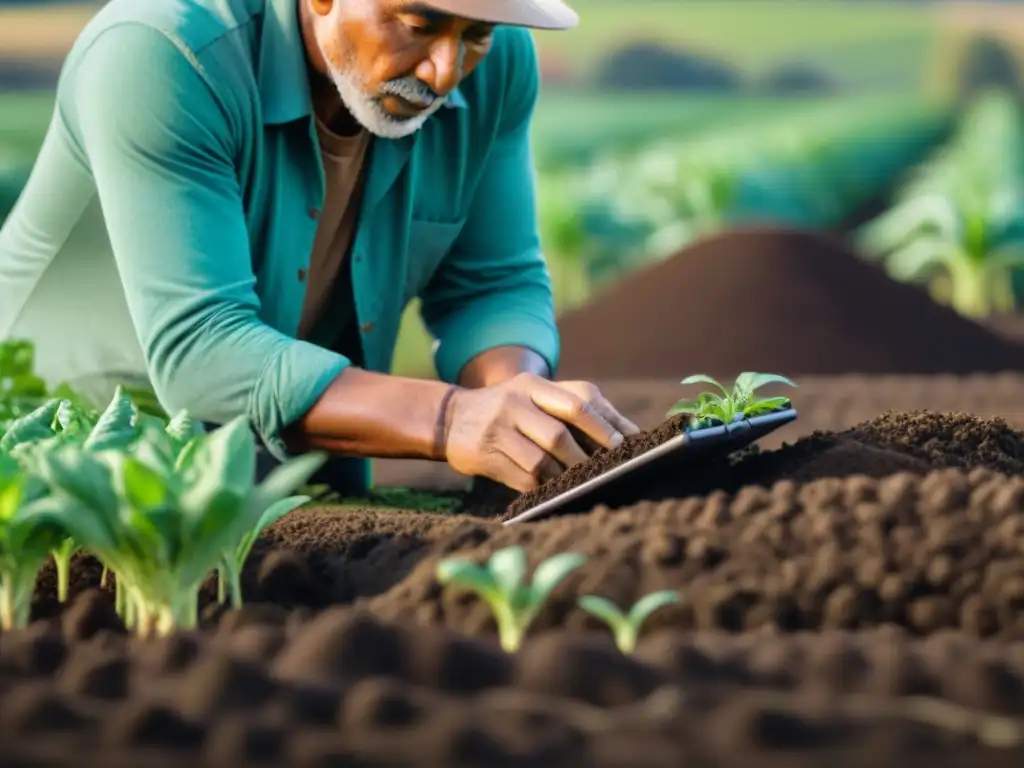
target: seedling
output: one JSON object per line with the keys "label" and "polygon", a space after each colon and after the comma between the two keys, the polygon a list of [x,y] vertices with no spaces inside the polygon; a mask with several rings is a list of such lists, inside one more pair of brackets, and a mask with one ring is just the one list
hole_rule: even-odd
{"label": "seedling", "polygon": [[48,510],[38,502],[46,496],[46,488],[41,479],[24,471],[10,455],[0,455],[0,628],[7,630],[27,626],[37,572],[49,553],[60,546],[60,542],[68,537],[62,523],[66,522],[67,512]]}
{"label": "seedling", "polygon": [[577,604],[588,613],[604,622],[613,632],[617,647],[625,654],[631,653],[635,650],[641,627],[648,617],[657,610],[670,604],[682,602],[679,594],[671,589],[652,593],[640,599],[626,615],[615,604],[603,597],[592,595],[582,596]]}
{"label": "seedling", "polygon": [[298,495],[286,498],[275,503],[266,509],[256,525],[244,537],[236,548],[225,551],[218,567],[218,601],[222,604],[230,597],[233,609],[242,607],[241,573],[245,563],[257,539],[262,531],[298,507],[310,501],[311,497]]}
{"label": "seedling", "polygon": [[83,547],[91,551],[117,578],[122,616],[142,636],[196,626],[198,589],[206,576],[220,566],[226,552],[238,552],[263,515],[309,478],[326,458],[321,454],[306,454],[276,468],[261,485],[255,486],[256,440],[245,417],[241,417],[199,439],[192,460],[178,467],[174,438],[162,429],[146,428],[134,444],[122,450],[91,452],[78,445],[65,445],[41,457],[45,478],[53,488],[52,505],[68,511],[68,528]]}
{"label": "seedling", "polygon": [[485,565],[481,565],[465,560],[452,558],[442,561],[437,567],[437,579],[443,585],[453,584],[472,591],[490,607],[498,628],[500,644],[504,651],[511,653],[518,649],[529,627],[554,588],[572,571],[579,567],[586,560],[583,556],[571,553],[558,554],[541,563],[535,571],[531,585],[523,583],[527,567],[526,553],[521,547],[513,546],[496,551]]}
{"label": "seedling", "polygon": [[737,377],[731,391],[715,379],[703,374],[692,375],[682,380],[680,384],[687,385],[702,383],[711,384],[722,393],[705,392],[692,399],[679,400],[668,412],[667,418],[683,413],[692,414],[690,429],[698,429],[722,425],[748,418],[764,415],[790,406],[790,398],[784,397],[757,398],[754,393],[761,387],[775,383],[796,387],[795,383],[781,375],[750,372],[744,372]]}

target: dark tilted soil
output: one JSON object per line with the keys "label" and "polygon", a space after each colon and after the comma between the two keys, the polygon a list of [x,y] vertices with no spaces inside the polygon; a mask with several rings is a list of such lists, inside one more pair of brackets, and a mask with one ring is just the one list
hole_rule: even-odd
{"label": "dark tilted soil", "polygon": [[836,237],[781,228],[732,229],[690,245],[671,258],[629,276],[586,305],[559,318],[562,346],[559,374],[564,379],[625,377],[681,379],[692,372],[731,377],[743,370],[806,374],[959,373],[1024,370],[1024,346],[981,326],[934,302],[924,290],[891,280],[880,268],[861,259]]}
{"label": "dark tilted soil", "polygon": [[[939,467],[984,467],[1010,474],[1024,474],[1024,434],[1014,431],[1001,419],[986,420],[966,414],[941,414],[924,411],[911,413],[888,413],[879,418],[841,432],[817,432],[774,451],[747,450],[718,461],[683,466],[676,476],[665,474],[654,488],[645,480],[645,486],[634,489],[636,498],[678,498],[715,491],[735,491],[746,486],[769,486],[782,479],[801,483],[818,478],[857,474],[879,478],[903,471],[921,474]],[[682,424],[677,417],[650,431],[630,438],[615,450],[600,449],[588,462],[576,466],[535,490],[520,496],[509,506],[504,518],[509,519],[643,454],[681,432]]]}
{"label": "dark tilted soil", "polygon": [[[803,385],[795,401],[804,435],[789,448],[743,457],[719,488],[686,496],[691,478],[677,478],[676,496],[513,527],[476,516],[348,509],[302,509],[272,527],[258,544],[242,580],[250,604],[241,613],[205,606],[202,630],[147,644],[125,637],[91,559],[75,559],[72,603],[61,612],[54,601],[52,568],[40,580],[32,628],[0,636],[0,766],[330,766],[659,766],[814,767],[1017,766],[1024,764],[1024,444],[1021,379],[993,379],[853,381]],[[439,560],[454,555],[480,560],[513,543],[526,548],[532,566],[557,552],[581,552],[588,560],[554,590],[518,655],[500,652],[488,610],[469,595],[441,589],[433,576]],[[578,595],[598,593],[625,607],[656,589],[678,589],[684,601],[654,614],[633,657],[616,652],[607,631],[575,605]],[[618,392],[628,416],[649,408],[644,426],[654,425],[673,389],[633,385]],[[985,416],[879,414],[878,404],[908,402],[914,407],[963,409]],[[990,417],[1005,411],[1008,424]]]}

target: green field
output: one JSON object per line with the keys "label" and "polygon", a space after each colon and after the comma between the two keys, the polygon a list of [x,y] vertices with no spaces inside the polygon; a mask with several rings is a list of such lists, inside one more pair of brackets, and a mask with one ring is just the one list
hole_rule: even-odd
{"label": "green field", "polygon": [[536,36],[541,55],[568,62],[576,71],[590,71],[601,56],[630,40],[660,41],[726,60],[753,74],[779,62],[795,60],[812,61],[833,75],[851,83],[908,86],[921,84],[924,67],[940,36],[936,12],[928,3],[812,2],[805,0],[646,0],[623,3],[616,0],[577,0],[573,5],[582,16],[579,28],[565,32],[539,32]]}

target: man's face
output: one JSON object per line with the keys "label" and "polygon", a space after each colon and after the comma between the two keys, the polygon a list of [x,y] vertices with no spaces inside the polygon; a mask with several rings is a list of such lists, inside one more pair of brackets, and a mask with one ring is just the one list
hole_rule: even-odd
{"label": "man's face", "polygon": [[490,47],[494,25],[446,15],[417,0],[302,0],[307,6],[311,31],[324,63],[325,73],[335,85],[346,108],[362,126],[377,136],[394,139],[410,135],[422,127],[427,118],[442,107],[448,94],[479,63]]}

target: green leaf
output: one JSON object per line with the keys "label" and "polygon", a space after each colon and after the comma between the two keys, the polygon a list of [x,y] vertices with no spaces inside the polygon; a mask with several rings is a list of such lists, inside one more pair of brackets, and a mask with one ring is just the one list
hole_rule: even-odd
{"label": "green leaf", "polygon": [[603,597],[592,595],[580,597],[578,603],[579,607],[604,622],[615,630],[627,621],[627,618],[615,604]]}
{"label": "green leaf", "polygon": [[22,504],[24,487],[25,481],[23,476],[17,476],[8,479],[0,485],[0,521],[8,521],[13,519],[18,512]]}
{"label": "green leaf", "polygon": [[788,397],[781,397],[767,398],[756,401],[744,408],[744,415],[750,417],[767,414],[790,405],[791,401]]}
{"label": "green leaf", "polygon": [[70,445],[40,457],[40,470],[45,478],[53,487],[55,492],[70,498],[110,519],[116,518],[118,511],[118,503],[113,481],[114,476],[109,466],[78,446]]}
{"label": "green leaf", "polygon": [[646,595],[634,604],[628,615],[629,622],[637,628],[652,614],[657,610],[668,605],[680,603],[682,599],[678,592],[671,590],[663,590]]}
{"label": "green leaf", "polygon": [[166,432],[170,436],[180,445],[185,445],[195,438],[205,433],[201,424],[190,417],[187,411],[183,410],[174,416],[166,426]]}
{"label": "green leaf", "polygon": [[136,409],[121,387],[117,387],[113,398],[96,423],[85,442],[85,449],[96,451],[124,448],[133,442],[138,434],[135,425]]}
{"label": "green leaf", "polygon": [[534,603],[538,604],[547,599],[551,592],[569,573],[582,565],[586,561],[583,556],[572,553],[561,553],[550,558],[539,566],[536,570],[532,582],[531,587]]}
{"label": "green leaf", "polygon": [[492,594],[500,594],[500,588],[491,571],[485,567],[467,560],[452,558],[441,561],[437,566],[436,577],[439,583],[443,585],[454,584],[471,589],[481,595]]}
{"label": "green leaf", "polygon": [[[327,454],[316,452],[301,455],[293,458],[274,468],[259,486],[251,491],[251,502],[261,509],[266,509],[279,500],[293,494],[295,490],[306,484],[327,459]],[[251,482],[256,481],[254,476]]]}
{"label": "green leaf", "polygon": [[169,492],[167,479],[154,469],[142,462],[128,455],[124,460],[121,466],[121,477],[126,498],[129,504],[137,510],[144,511],[160,507],[168,503]]}
{"label": "green leaf", "polygon": [[0,441],[0,452],[7,452],[20,444],[39,440],[55,435],[52,425],[62,401],[58,399],[51,399],[28,414],[16,420],[8,429]]}
{"label": "green leaf", "polygon": [[525,550],[518,546],[511,546],[500,550],[494,553],[489,560],[487,567],[502,593],[509,597],[513,596],[522,584],[527,571],[527,560]]}
{"label": "green leaf", "polygon": [[256,466],[256,438],[252,432],[249,420],[244,417],[238,417],[208,435],[200,447],[196,462],[197,469],[211,482],[242,495],[248,492],[255,482]]}
{"label": "green leaf", "polygon": [[301,495],[286,498],[276,502],[264,511],[255,526],[246,534],[235,553],[236,565],[241,568],[248,556],[255,542],[264,530],[297,508],[310,501],[310,497]]}
{"label": "green leaf", "polygon": [[734,388],[743,392],[748,395],[752,394],[757,390],[770,384],[784,384],[791,387],[798,387],[795,383],[783,375],[749,372],[743,372],[737,377]]}
{"label": "green leaf", "polygon": [[91,509],[72,499],[66,499],[50,496],[32,502],[24,506],[20,515],[25,524],[44,524],[61,528],[65,533],[60,539],[70,536],[80,546],[96,553],[102,553],[114,550],[118,545],[116,537],[110,526],[108,521]]}
{"label": "green leaf", "polygon": [[691,385],[701,383],[705,383],[714,386],[720,390],[727,399],[732,394],[722,384],[712,377],[702,374],[696,374],[684,378],[680,383],[683,385]]}

